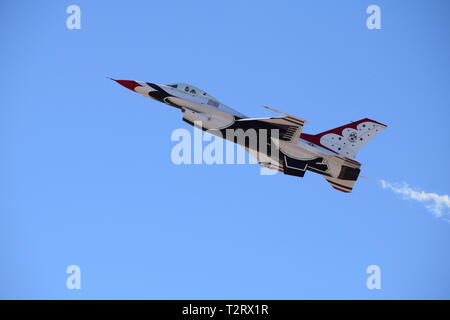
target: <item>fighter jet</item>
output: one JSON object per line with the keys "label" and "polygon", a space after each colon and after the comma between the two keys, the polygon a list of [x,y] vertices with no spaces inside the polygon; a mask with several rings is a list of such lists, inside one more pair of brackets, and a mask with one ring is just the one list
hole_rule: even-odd
{"label": "fighter jet", "polygon": [[[183,115],[183,120],[191,125],[201,124],[201,129],[226,138],[226,130],[246,130],[253,129],[259,132],[263,129],[268,134],[276,131],[278,135],[271,135],[266,137],[267,145],[262,147],[260,143],[251,143],[248,139],[240,140],[233,137],[233,141],[243,147],[258,160],[260,165],[297,177],[303,177],[307,171],[322,175],[334,189],[347,193],[352,192],[354,184],[359,177],[361,164],[354,160],[357,152],[361,148],[377,134],[388,127],[382,123],[366,118],[343,125],[339,127],[315,134],[302,133],[305,120],[268,107],[264,107],[282,115],[277,117],[259,118],[251,118],[221,103],[217,99],[195,86],[183,83],[161,84],[130,80],[120,80],[112,79],[129,90],[133,91],[179,109]],[[266,136],[256,135],[259,139]],[[272,149],[277,149],[276,155]]]}

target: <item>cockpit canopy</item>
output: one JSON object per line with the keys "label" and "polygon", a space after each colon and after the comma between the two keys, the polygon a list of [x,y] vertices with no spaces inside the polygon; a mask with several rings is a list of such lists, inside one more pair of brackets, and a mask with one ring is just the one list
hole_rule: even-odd
{"label": "cockpit canopy", "polygon": [[185,92],[188,93],[195,95],[202,96],[204,96],[212,99],[215,100],[215,98],[211,96],[204,91],[194,86],[188,84],[182,83],[176,83],[174,84],[167,84],[167,86],[169,86]]}

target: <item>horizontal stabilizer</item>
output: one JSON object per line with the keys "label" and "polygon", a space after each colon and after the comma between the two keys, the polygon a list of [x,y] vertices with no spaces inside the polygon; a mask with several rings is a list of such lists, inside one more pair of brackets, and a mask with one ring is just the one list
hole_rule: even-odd
{"label": "horizontal stabilizer", "polygon": [[333,188],[346,193],[352,192],[353,187],[359,176],[360,172],[360,164],[353,163],[347,160],[344,164],[340,165],[340,170],[337,176],[323,176],[330,184]]}
{"label": "horizontal stabilizer", "polygon": [[356,181],[352,180],[346,180],[335,178],[329,177],[325,177],[324,175],[324,177],[330,184],[334,189],[347,193],[348,193],[352,192],[353,186]]}

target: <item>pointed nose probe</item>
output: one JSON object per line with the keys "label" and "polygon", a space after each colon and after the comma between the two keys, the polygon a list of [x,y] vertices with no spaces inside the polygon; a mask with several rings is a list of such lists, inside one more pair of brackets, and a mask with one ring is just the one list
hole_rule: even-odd
{"label": "pointed nose probe", "polygon": [[131,80],[118,80],[111,78],[110,79],[118,83],[124,87],[130,90],[135,91],[135,88],[141,86],[138,82]]}

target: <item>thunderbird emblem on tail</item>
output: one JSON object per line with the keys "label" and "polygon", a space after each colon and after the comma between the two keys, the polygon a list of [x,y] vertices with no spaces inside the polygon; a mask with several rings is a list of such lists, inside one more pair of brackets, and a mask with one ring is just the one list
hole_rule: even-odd
{"label": "thunderbird emblem on tail", "polygon": [[359,176],[361,164],[354,160],[357,152],[361,148],[377,134],[384,129],[386,125],[367,118],[363,119],[314,135],[301,132],[304,125],[305,120],[268,107],[264,107],[282,115],[281,117],[257,118],[250,118],[221,103],[206,92],[191,85],[180,83],[164,85],[130,80],[118,80],[112,79],[128,89],[182,110],[184,121],[194,126],[199,120],[203,126],[200,128],[224,137],[226,129],[243,130],[253,129],[259,132],[265,132],[275,130],[279,133],[277,137],[268,137],[267,144],[275,146],[278,151],[276,156],[269,151],[267,147],[261,148],[259,143],[251,143],[246,139],[233,141],[239,144],[259,160],[259,164],[271,169],[277,170],[289,175],[301,177],[308,171],[320,174],[328,181],[333,188],[343,192],[351,192],[355,183]]}

